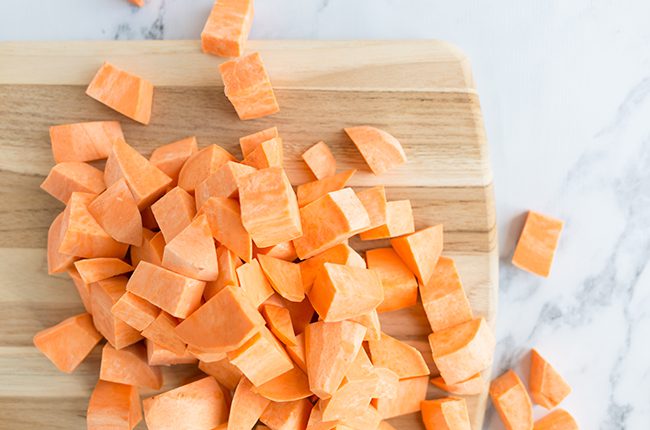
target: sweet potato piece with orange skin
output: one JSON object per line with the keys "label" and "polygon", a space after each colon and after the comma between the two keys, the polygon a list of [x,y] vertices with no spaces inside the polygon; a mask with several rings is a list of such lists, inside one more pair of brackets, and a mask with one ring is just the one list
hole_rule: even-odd
{"label": "sweet potato piece with orange skin", "polygon": [[393,249],[389,248],[378,248],[366,251],[366,257],[368,268],[376,271],[380,278],[384,294],[384,300],[377,308],[377,312],[387,312],[412,306],[417,303],[418,289],[418,284],[414,275],[411,271],[404,263]]}
{"label": "sweet potato piece with orange skin", "polygon": [[370,219],[370,223],[366,231],[385,225],[387,222],[387,201],[384,186],[377,186],[357,192],[357,196],[362,203],[368,213]]}
{"label": "sweet potato piece with orange skin", "polygon": [[306,298],[301,302],[294,302],[282,299],[284,305],[289,311],[293,327],[296,334],[302,333],[306,327],[312,320],[315,312],[308,298]]}
{"label": "sweet potato piece with orange skin", "polygon": [[272,167],[283,167],[283,145],[282,138],[277,137],[266,141],[262,142],[250,153],[242,160],[242,164],[258,169],[262,169]]}
{"label": "sweet potato piece with orange skin", "polygon": [[545,277],[549,276],[555,252],[564,223],[563,221],[533,211],[529,211],[522,231],[512,258],[512,263],[517,267],[539,276]]}
{"label": "sweet potato piece with orange skin", "polygon": [[59,250],[61,243],[64,239],[66,234],[63,223],[65,211],[58,214],[56,218],[52,222],[48,230],[47,249],[47,256],[48,274],[61,273],[74,268],[73,264],[78,258],[74,256],[59,252]]}
{"label": "sweet potato piece with orange skin", "polygon": [[355,145],[374,174],[379,175],[395,167],[405,163],[407,159],[401,144],[397,139],[385,131],[369,126],[358,126],[345,128],[343,129]]}
{"label": "sweet potato piece with orange skin", "polygon": [[562,377],[535,349],[531,349],[531,360],[529,382],[529,388],[531,397],[534,402],[549,410],[554,408],[561,403],[564,398],[570,394],[571,388],[567,382]]}
{"label": "sweet potato piece with orange skin", "polygon": [[302,184],[297,187],[297,195],[299,207],[303,207],[331,192],[343,189],[357,170],[348,170],[338,174],[314,181]]}
{"label": "sweet potato piece with orange skin", "polygon": [[419,377],[399,380],[399,384],[397,397],[393,399],[389,399],[381,398],[372,400],[372,404],[374,405],[382,419],[387,419],[403,415],[420,411],[421,402],[425,399],[428,386],[428,376]]}
{"label": "sweet potato piece with orange skin", "polygon": [[533,420],[532,403],[524,385],[520,379],[514,371],[508,369],[508,371],[492,381],[489,391],[493,404],[507,430],[533,430]]}
{"label": "sweet potato piece with orange skin", "polygon": [[288,309],[279,306],[268,304],[263,304],[261,307],[261,312],[267,322],[267,324],[274,335],[285,345],[296,345],[296,338],[291,321],[291,317]]}
{"label": "sweet potato piece with orange skin", "polygon": [[211,197],[238,198],[239,194],[238,189],[238,184],[239,178],[255,172],[256,168],[232,161],[228,161],[223,165],[214,173],[196,186],[195,191],[196,208],[198,212],[205,202]]}
{"label": "sweet potato piece with orange skin", "polygon": [[163,255],[162,266],[177,273],[202,281],[216,281],[218,274],[218,265],[216,251],[216,247],[212,236],[212,232],[206,214],[200,214],[182,231],[166,244]]}
{"label": "sweet potato piece with orange skin", "polygon": [[566,410],[560,409],[556,409],[534,423],[534,430],[578,430],[578,425],[575,420]]}
{"label": "sweet potato piece with orange skin", "polygon": [[285,345],[287,352],[296,366],[298,366],[303,372],[307,373],[306,359],[305,354],[305,337],[304,333],[299,333],[301,334],[296,335],[296,345]]}
{"label": "sweet potato piece with orange skin", "polygon": [[286,241],[270,247],[262,248],[254,247],[254,251],[255,255],[262,254],[287,261],[292,262],[297,259],[297,255],[292,241]]}
{"label": "sweet potato piece with orange skin", "polygon": [[266,408],[270,404],[270,400],[255,392],[255,387],[244,375],[241,379],[234,392],[228,420],[228,424],[226,428],[232,430],[249,430],[253,428]]}
{"label": "sweet potato piece with orange skin", "polygon": [[198,147],[196,137],[192,136],[164,145],[157,147],[152,153],[148,161],[163,172],[172,179],[173,184],[177,184],[180,171],[182,167],[189,158],[198,151]]}
{"label": "sweet potato piece with orange skin", "polygon": [[93,325],[91,316],[88,312],[65,319],[56,325],[40,331],[34,336],[33,341],[34,345],[61,371],[67,373],[71,373],[79,365],[98,343],[102,339],[102,335],[97,331]]}
{"label": "sweet potato piece with orange skin", "polygon": [[81,162],[65,162],[54,165],[45,179],[39,187],[58,200],[65,204],[69,199],[73,192],[84,192],[94,194],[99,194],[106,188],[103,177],[102,171],[88,164]]}
{"label": "sweet potato piece with orange skin", "polygon": [[459,382],[455,384],[447,384],[442,377],[438,376],[431,379],[431,383],[442,390],[446,391],[453,394],[464,395],[474,395],[479,394],[483,391],[484,385],[484,380],[480,373],[478,373],[464,381]]}
{"label": "sweet potato piece with orange skin", "polygon": [[417,276],[420,283],[426,284],[432,276],[443,247],[443,228],[441,224],[416,231],[411,234],[391,239],[390,241],[391,245],[396,252],[413,273]]}
{"label": "sweet potato piece with orange skin", "polygon": [[214,173],[228,161],[235,161],[235,157],[223,148],[215,144],[213,144],[202,149],[190,157],[184,164],[179,173],[178,182],[178,186],[190,193],[194,192],[196,187]]}
{"label": "sweet potato piece with orange skin", "polygon": [[386,203],[386,221],[383,225],[361,232],[360,236],[361,240],[371,240],[389,238],[400,236],[412,233],[415,231],[411,204],[410,200],[401,200],[399,201],[391,201]]}
{"label": "sweet potato piece with orange skin", "polygon": [[108,234],[114,239],[122,243],[126,243],[137,246],[141,245],[143,240],[142,229],[142,219],[138,207],[124,178],[121,178],[94,199],[88,206],[88,210],[95,219]]}
{"label": "sweet potato piece with orange skin", "polygon": [[299,263],[301,270],[301,274],[305,291],[308,293],[311,288],[319,272],[322,268],[325,262],[348,265],[348,266],[366,268],[366,261],[353,249],[345,244],[338,244],[329,249],[306,260]]}
{"label": "sweet potato piece with orange skin", "polygon": [[93,78],[86,90],[87,95],[116,111],[146,126],[150,120],[154,86],[147,80],[120,69],[105,61]]}
{"label": "sweet potato piece with orange skin", "polygon": [[102,350],[102,355],[100,371],[100,379],[107,381],[155,389],[160,389],[163,382],[161,370],[157,367],[148,366],[146,349],[143,344],[138,343],[118,350],[114,348],[109,344],[105,344]]}
{"label": "sweet potato piece with orange skin", "polygon": [[167,313],[163,311],[161,311],[154,321],[150,324],[141,332],[142,336],[171,351],[176,354],[183,354],[186,350],[187,345],[178,337],[175,331],[175,327],[179,324],[178,320]]}
{"label": "sweet potato piece with orange skin", "polygon": [[86,415],[87,427],[88,430],[120,429],[131,430],[142,420],[142,412],[137,387],[100,380],[99,380],[98,381],[90,397]]}
{"label": "sweet potato piece with orange skin", "polygon": [[447,397],[440,399],[421,401],[421,409],[422,419],[427,430],[471,430],[471,427],[465,399],[453,397]]}
{"label": "sweet potato piece with orange skin", "polygon": [[199,369],[205,373],[213,377],[221,384],[231,391],[235,389],[240,380],[243,375],[238,368],[230,363],[228,359],[224,357],[223,359],[213,362],[208,363],[201,361],[199,363]]}
{"label": "sweet potato piece with orange skin", "polygon": [[372,270],[324,262],[323,269],[318,275],[311,290],[308,294],[311,303],[323,321],[332,322],[356,317],[367,313],[375,309],[383,300],[383,290],[378,275]]}
{"label": "sweet potato piece with orange skin", "polygon": [[114,258],[100,257],[102,258],[85,259],[76,261],[74,264],[83,281],[88,284],[119,275],[130,272],[134,269],[132,266],[120,259]]}
{"label": "sweet potato piece with orange skin", "polygon": [[239,195],[241,210],[242,223],[258,247],[268,247],[300,237],[303,233],[300,220],[300,214],[295,194],[285,172],[280,168],[266,168],[242,177],[239,181]]}
{"label": "sweet potato piece with orange skin", "polygon": [[88,205],[96,196],[92,194],[74,192],[71,196],[63,215],[60,228],[62,232],[59,243],[58,253],[84,258],[107,257],[123,258],[127,251],[128,244],[119,243],[110,236],[97,222],[89,212]]}
{"label": "sweet potato piece with orange skin", "polygon": [[469,302],[465,293],[453,259],[447,257],[441,256],[429,281],[425,284],[419,284],[420,292],[424,309],[433,332],[435,332],[473,319],[473,314]]}
{"label": "sweet potato piece with orange skin", "polygon": [[152,205],[151,209],[163,235],[165,242],[169,242],[192,222],[196,214],[195,204],[192,196],[180,187],[175,187]]}
{"label": "sweet potato piece with orange skin", "polygon": [[379,340],[381,336],[381,327],[379,318],[377,310],[373,310],[368,313],[349,319],[363,325],[368,329],[364,338],[365,341],[375,340]]}
{"label": "sweet potato piece with orange skin", "polygon": [[94,122],[88,122],[50,126],[49,131],[53,156],[56,163],[69,162],[83,162],[103,159],[107,158],[113,144],[116,139],[124,139],[121,127],[119,121],[96,121]]}
{"label": "sweet potato piece with orange skin", "polygon": [[246,41],[248,37],[253,19],[254,10],[253,5],[253,0],[220,0],[215,2],[201,33],[201,44],[203,52],[223,57],[239,57],[243,53]]}
{"label": "sweet potato piece with orange skin", "polygon": [[342,242],[367,227],[370,221],[367,212],[351,188],[344,189],[328,193],[328,194],[300,209],[300,218],[303,229],[303,235],[293,241],[298,257],[304,260],[320,253]]}
{"label": "sweet potato piece with orange skin", "polygon": [[333,323],[323,322],[312,323],[305,329],[305,354],[310,388],[312,392],[322,399],[331,397],[340,385],[349,367],[356,357],[363,341],[366,329],[360,324],[348,321],[342,321]]}
{"label": "sweet potato piece with orange skin", "polygon": [[228,286],[223,289],[177,326],[176,332],[185,343],[202,348],[226,352],[239,348],[265,325],[265,321],[243,292],[239,287]]}
{"label": "sweet potato piece with orange skin", "polygon": [[309,384],[307,376],[299,367],[295,367],[290,370],[271,380],[252,389],[265,398],[275,402],[285,402],[298,400],[309,397],[313,395],[309,388]]}
{"label": "sweet potato piece with orange skin", "polygon": [[223,389],[213,377],[209,376],[143,400],[143,404],[146,425],[151,429],[174,430],[185,428],[210,430],[227,421],[229,412],[229,407],[226,394]]}
{"label": "sweet potato piece with orange skin", "polygon": [[133,267],[137,267],[140,261],[145,261],[158,266],[162,265],[162,259],[165,245],[166,245],[164,238],[161,232],[157,232],[155,233],[148,229],[143,228],[143,242],[140,247],[132,246],[130,248],[130,256]]}
{"label": "sweet potato piece with orange skin", "polygon": [[198,213],[206,215],[210,228],[212,236],[221,244],[225,246],[246,262],[252,261],[252,253],[253,249],[251,237],[244,227],[241,221],[241,213],[239,203],[235,200],[223,197],[214,196],[208,199]]}
{"label": "sweet potato piece with orange skin", "polygon": [[237,276],[236,269],[242,265],[242,261],[231,251],[223,245],[219,245],[217,248],[217,258],[219,271],[216,281],[212,281],[207,283],[203,294],[206,301],[210,299],[225,287],[230,285],[235,286],[239,286],[239,281]]}
{"label": "sweet potato piece with orange skin", "polygon": [[272,287],[265,276],[257,259],[253,259],[251,262],[242,265],[236,269],[237,277],[239,281],[239,285],[255,308],[259,308],[266,300],[274,294]]}
{"label": "sweet potato piece with orange skin", "polygon": [[81,301],[87,313],[92,314],[91,302],[90,297],[90,288],[89,284],[85,283],[74,266],[72,266],[67,271],[68,275],[71,279],[77,290]]}
{"label": "sweet potato piece with orange skin", "polygon": [[147,328],[156,319],[160,312],[158,308],[149,302],[127,291],[122,295],[112,307],[111,311],[113,315],[135,329],[141,332]]}
{"label": "sweet potato piece with orange skin", "polygon": [[314,176],[319,180],[336,174],[336,160],[327,144],[322,141],[319,141],[304,152],[301,156]]}
{"label": "sweet potato piece with orange skin", "polygon": [[399,378],[403,379],[429,375],[430,371],[420,352],[413,347],[399,340],[382,333],[380,341],[369,341],[369,348],[372,361],[375,366],[388,368],[398,374]]}
{"label": "sweet potato piece with orange skin", "polygon": [[281,344],[273,335],[269,330],[262,326],[259,328],[259,332],[237,349],[227,353],[228,358],[232,364],[239,368],[246,377],[257,387],[287,372],[293,368],[293,364],[291,360]]}
{"label": "sweet potato piece with orange skin", "polygon": [[139,332],[112,314],[112,308],[124,294],[126,290],[127,278],[123,276],[118,276],[90,284],[90,296],[93,322],[98,331],[107,339],[110,344],[119,349],[137,342],[143,338]]}
{"label": "sweet potato piece with orange skin", "polygon": [[242,158],[245,158],[251,153],[263,142],[279,137],[277,127],[272,127],[241,137],[239,140],[240,145],[242,154]]}
{"label": "sweet potato piece with orange skin", "polygon": [[180,364],[194,364],[197,362],[197,358],[185,350],[180,355],[155,343],[148,339],[145,339],[145,343],[147,351],[147,361],[150,366],[168,366]]}
{"label": "sweet potato piece with orange skin", "polygon": [[259,254],[258,260],[264,273],[275,291],[281,296],[287,300],[294,302],[299,302],[303,301],[305,297],[301,275],[300,268],[297,264],[262,254]]}
{"label": "sweet potato piece with orange skin", "polygon": [[428,337],[434,361],[442,377],[447,384],[455,384],[466,380],[491,365],[495,346],[495,337],[483,318],[476,319],[433,333]]}
{"label": "sweet potato piece with orange skin", "polygon": [[303,399],[290,402],[271,402],[259,419],[270,428],[276,430],[300,430],[305,429],[312,409],[312,403],[307,399]]}
{"label": "sweet potato piece with orange skin", "polygon": [[255,52],[248,55],[221,63],[219,68],[224,86],[224,93],[234,107],[240,120],[255,119],[276,113],[280,110],[268,75],[263,62],[259,53]]}
{"label": "sweet potato piece with orange skin", "polygon": [[177,318],[186,318],[199,308],[205,283],[173,272],[161,267],[142,261],[135,269],[127,285],[127,290],[159,307]]}

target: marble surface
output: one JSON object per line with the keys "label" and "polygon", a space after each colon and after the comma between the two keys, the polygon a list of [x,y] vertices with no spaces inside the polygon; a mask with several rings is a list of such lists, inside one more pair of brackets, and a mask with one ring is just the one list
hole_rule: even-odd
{"label": "marble surface", "polygon": [[[575,388],[562,406],[572,412],[583,429],[650,429],[650,65],[650,2],[601,0],[513,0],[434,2],[430,0],[301,0],[258,0],[252,38],[348,39],[353,38],[441,38],[458,44],[471,58],[482,101],[495,176],[502,262],[496,374],[513,365],[527,374],[528,350],[534,346],[547,357]],[[142,10],[128,5],[125,0],[1,0],[0,5],[0,40],[197,38],[212,0],[150,0]],[[514,268],[509,262],[524,213],[529,207],[566,220],[552,276],[544,281]],[[503,428],[491,410],[485,428]]]}

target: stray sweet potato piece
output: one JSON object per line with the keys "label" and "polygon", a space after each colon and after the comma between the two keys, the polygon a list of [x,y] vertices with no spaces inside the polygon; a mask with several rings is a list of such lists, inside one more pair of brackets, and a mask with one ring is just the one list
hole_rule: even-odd
{"label": "stray sweet potato piece", "polygon": [[380,341],[370,341],[368,344],[373,365],[387,368],[393,371],[402,379],[410,378],[429,375],[430,371],[421,354],[417,349],[399,340],[382,333]]}
{"label": "stray sweet potato piece", "polygon": [[79,260],[74,263],[76,269],[84,282],[88,284],[119,275],[130,272],[134,269],[132,266],[120,259],[114,258],[101,257],[99,258],[87,259]]}
{"label": "stray sweet potato piece", "polygon": [[386,209],[385,224],[379,226],[362,232],[359,237],[363,240],[372,240],[377,239],[390,238],[412,233],[415,231],[411,204],[410,200],[401,200],[399,201],[391,201],[386,203]]}
{"label": "stray sweet potato piece", "polygon": [[263,304],[261,307],[261,311],[272,333],[285,345],[296,345],[296,339],[291,320],[289,310],[283,307],[270,304]]}
{"label": "stray sweet potato piece", "polygon": [[166,244],[163,255],[162,265],[166,268],[172,270],[177,273],[202,281],[213,281],[217,279],[218,271],[218,264],[217,260],[216,247],[212,236],[212,232],[206,214],[201,214],[194,219],[187,227]]}
{"label": "stray sweet potato piece", "polygon": [[368,213],[370,219],[370,223],[366,231],[382,226],[387,224],[387,201],[384,186],[375,186],[377,187],[370,188],[357,192],[357,196],[362,203]]}
{"label": "stray sweet potato piece", "polygon": [[531,400],[521,380],[514,371],[510,370],[492,381],[489,392],[495,408],[499,414],[504,425],[509,430],[533,430],[533,416]]}
{"label": "stray sweet potato piece", "polygon": [[151,206],[151,210],[158,224],[165,241],[168,243],[191,223],[196,214],[195,204],[192,196],[180,187],[176,187],[168,192]]}
{"label": "stray sweet potato piece", "polygon": [[421,406],[422,419],[427,430],[471,430],[471,427],[465,399],[453,397],[448,397],[439,399],[422,401]]}
{"label": "stray sweet potato piece", "polygon": [[377,312],[387,312],[412,306],[417,303],[418,285],[416,278],[411,271],[400,258],[392,248],[378,248],[366,251],[366,257],[368,268],[374,270],[379,276],[383,290],[384,298],[383,302],[377,307]]}
{"label": "stray sweet potato piece", "polygon": [[420,282],[426,284],[432,276],[443,247],[443,229],[442,225],[436,225],[415,232],[411,234],[391,239],[390,242],[393,248],[408,267],[418,278]]}
{"label": "stray sweet potato piece", "polygon": [[137,342],[143,338],[138,331],[112,314],[112,308],[126,292],[127,278],[123,276],[119,276],[100,281],[90,284],[90,297],[93,320],[93,322],[98,331],[104,336],[113,347],[120,349]]}
{"label": "stray sweet potato piece", "polygon": [[235,389],[229,415],[227,429],[234,430],[252,429],[259,419],[266,408],[270,404],[270,400],[257,393],[252,383],[244,376],[243,376]]}
{"label": "stray sweet potato piece", "polygon": [[235,390],[239,382],[243,375],[240,370],[229,362],[224,353],[224,358],[220,360],[208,363],[201,361],[199,363],[199,369],[205,373],[214,377],[219,383],[223,385],[229,390]]}
{"label": "stray sweet potato piece", "polygon": [[121,243],[126,243],[137,246],[142,245],[143,235],[142,218],[137,205],[125,180],[122,178],[109,187],[92,201],[88,206],[88,210],[95,219],[110,236]]}
{"label": "stray sweet potato piece", "polygon": [[109,428],[131,430],[142,420],[142,412],[137,388],[133,386],[100,380],[99,379],[90,397],[86,415],[87,427],[88,430],[104,430]]}
{"label": "stray sweet potato piece", "polygon": [[[225,352],[224,352],[196,347],[192,345],[188,345],[186,351],[191,355],[195,357],[202,362],[210,364],[221,361],[228,358]],[[216,379],[225,386],[222,381],[218,378]],[[237,374],[239,376],[242,374],[238,371]]]}
{"label": "stray sweet potato piece", "polygon": [[383,419],[387,419],[403,415],[420,411],[421,402],[425,400],[428,386],[428,376],[419,377],[399,380],[398,392],[396,397],[392,399],[383,398],[373,399],[372,403],[375,407]]}
{"label": "stray sweet potato piece", "polygon": [[149,160],[153,165],[162,171],[171,178],[174,184],[177,183],[180,171],[182,167],[189,158],[198,151],[197,139],[193,136],[164,145],[157,147],[152,153]]}
{"label": "stray sweet potato piece", "polygon": [[332,247],[325,251],[299,263],[305,292],[309,292],[319,272],[323,268],[323,264],[327,262],[346,265],[356,267],[366,268],[366,263],[360,255],[353,249],[346,244],[341,243]]}
{"label": "stray sweet potato piece", "polygon": [[281,137],[277,137],[260,143],[255,149],[242,160],[242,164],[258,169],[262,169],[272,167],[283,167],[283,145]]}
{"label": "stray sweet potato piece", "polygon": [[320,141],[305,151],[302,155],[303,159],[318,181],[319,180],[336,174],[336,160],[327,144],[322,141]]}
{"label": "stray sweet potato piece", "polygon": [[252,258],[252,253],[253,249],[252,244],[251,237],[244,227],[241,221],[241,215],[239,203],[235,200],[223,197],[219,197],[215,196],[208,199],[198,213],[206,215],[212,235],[219,243],[225,246],[246,262],[250,262]]}
{"label": "stray sweet potato piece", "polygon": [[88,122],[50,126],[49,131],[52,150],[55,163],[70,162],[84,162],[108,158],[112,145],[115,140],[124,138],[119,121],[95,121],[93,122]]}
{"label": "stray sweet potato piece", "polygon": [[534,430],[578,430],[578,426],[575,420],[566,410],[560,409],[556,409],[534,423]]}
{"label": "stray sweet potato piece", "polygon": [[310,397],[312,393],[309,388],[309,384],[307,376],[300,368],[295,367],[290,370],[263,384],[252,389],[267,399],[277,402],[285,402],[298,400]]}
{"label": "stray sweet potato piece", "polygon": [[297,195],[299,207],[303,207],[331,192],[339,190],[345,187],[348,182],[357,170],[348,170],[338,174],[320,179],[315,181],[302,184],[297,187]]}
{"label": "stray sweet potato piece", "polygon": [[261,248],[255,247],[255,254],[262,254],[281,259],[287,261],[292,262],[297,259],[297,255],[292,241],[286,241],[269,247]]}
{"label": "stray sweet potato piece", "polygon": [[214,2],[213,7],[201,33],[201,44],[203,52],[225,57],[237,57],[242,55],[247,38],[252,24],[254,11],[253,6],[253,0],[219,0]]}
{"label": "stray sweet potato piece", "polygon": [[536,350],[532,348],[531,353],[531,360],[529,382],[529,388],[531,396],[534,402],[549,410],[554,408],[561,403],[564,398],[570,394],[571,388],[567,382],[562,377]]}
{"label": "stray sweet potato piece", "polygon": [[277,430],[300,430],[306,428],[310,413],[312,409],[312,404],[307,398],[290,402],[271,402],[260,418],[260,421],[267,425],[269,428]]}
{"label": "stray sweet potato piece", "polygon": [[88,164],[81,162],[63,162],[53,166],[45,180],[41,183],[40,188],[61,202],[66,204],[73,192],[82,192],[94,194],[99,194],[106,188],[103,177],[102,171]]}
{"label": "stray sweet potato piece", "polygon": [[241,137],[239,141],[243,158],[245,158],[251,153],[263,142],[279,137],[277,127],[272,127]]}
{"label": "stray sweet potato piece", "polygon": [[254,167],[232,161],[228,161],[223,165],[214,173],[197,185],[195,189],[196,209],[200,210],[204,203],[211,197],[238,198],[239,194],[238,189],[239,178],[243,177],[256,171]]}
{"label": "stray sweet potato piece", "polygon": [[223,245],[219,245],[217,248],[218,276],[216,281],[212,281],[207,283],[203,294],[206,301],[211,298],[228,285],[239,286],[239,283],[236,271],[237,268],[242,265],[242,261],[231,251]]}
{"label": "stray sweet potato piece", "polygon": [[290,301],[297,302],[303,301],[305,297],[300,269],[299,265],[266,255],[260,254],[258,258],[261,267],[274,290],[281,296]]}
{"label": "stray sweet potato piece", "polygon": [[446,391],[453,394],[464,395],[473,395],[480,394],[483,390],[485,383],[485,381],[479,372],[466,380],[453,384],[447,384],[442,377],[438,376],[431,379],[431,383],[442,390]]}
{"label": "stray sweet potato piece", "polygon": [[138,343],[118,350],[114,348],[109,344],[105,344],[102,350],[102,355],[100,371],[100,379],[107,381],[147,388],[156,389],[160,389],[163,382],[161,370],[157,367],[153,367],[148,364],[146,348],[141,344]]}
{"label": "stray sweet potato piece", "polygon": [[148,229],[143,228],[143,242],[141,246],[130,246],[130,255],[132,266],[137,267],[140,261],[146,261],[152,264],[160,266],[162,264],[162,260],[165,244],[166,244],[163,236],[161,232],[155,233]]}
{"label": "stray sweet potato piece", "polygon": [[519,268],[540,276],[547,277],[549,276],[555,252],[564,223],[563,221],[529,210],[526,221],[518,242],[512,259],[512,263]]}
{"label": "stray sweet potato piece", "polygon": [[253,259],[251,262],[242,265],[236,269],[239,284],[253,306],[257,308],[274,294],[271,286],[263,272],[261,267],[257,259]]}
{"label": "stray sweet potato piece", "polygon": [[405,163],[407,159],[401,144],[397,139],[385,131],[369,126],[357,126],[343,129],[353,142],[372,171],[377,175],[381,174],[392,168]]}
{"label": "stray sweet potato piece", "polygon": [[202,149],[191,156],[182,167],[179,173],[178,182],[178,186],[188,192],[193,193],[196,187],[229,161],[235,161],[235,157],[223,148],[215,144],[213,144]]}
{"label": "stray sweet potato piece", "polygon": [[159,345],[148,339],[145,339],[145,341],[147,352],[147,361],[150,366],[168,366],[180,364],[193,364],[197,362],[197,358],[185,350],[180,355]]}

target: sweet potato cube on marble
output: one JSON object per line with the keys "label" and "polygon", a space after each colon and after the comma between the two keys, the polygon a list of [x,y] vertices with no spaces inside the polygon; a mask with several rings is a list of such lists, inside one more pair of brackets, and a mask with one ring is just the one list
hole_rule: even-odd
{"label": "sweet potato cube on marble", "polygon": [[571,392],[571,387],[553,367],[533,348],[531,351],[531,360],[529,382],[529,388],[531,396],[534,402],[549,410],[559,405],[564,398]]}
{"label": "sweet potato cube on marble", "polygon": [[533,430],[533,417],[532,406],[530,398],[523,383],[513,370],[510,370],[492,381],[489,391],[493,404],[507,430]]}
{"label": "sweet potato cube on marble", "polygon": [[575,420],[566,410],[560,409],[556,409],[551,412],[534,423],[534,430],[578,430],[578,425]]}
{"label": "sweet potato cube on marble", "polygon": [[243,53],[253,19],[254,10],[253,5],[253,0],[220,0],[214,2],[213,7],[205,24],[201,33],[201,44],[203,52],[223,57],[238,57]]}
{"label": "sweet potato cube on marble", "polygon": [[512,262],[515,266],[534,274],[545,277],[549,276],[555,252],[564,223],[563,221],[529,210],[526,221],[513,255]]}

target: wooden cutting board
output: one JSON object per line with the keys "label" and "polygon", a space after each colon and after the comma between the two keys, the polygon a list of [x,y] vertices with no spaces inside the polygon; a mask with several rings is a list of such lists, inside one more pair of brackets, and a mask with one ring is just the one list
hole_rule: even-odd
{"label": "wooden cutting board", "polygon": [[[358,168],[350,184],[357,188],[386,183],[388,199],[411,199],[417,228],[443,222],[445,230],[445,254],[455,258],[474,312],[485,317],[494,326],[497,299],[498,265],[492,178],[480,106],[467,58],[453,46],[441,41],[251,41],[248,49],[262,52],[282,110],[279,114],[255,121],[239,121],[225,97],[217,68],[221,58],[201,54],[197,41],[151,41],[143,42],[110,42],[0,43],[0,55],[0,265],[2,292],[0,296],[0,429],[83,429],[87,399],[98,376],[99,348],[71,375],[61,374],[31,345],[33,333],[83,310],[72,283],[63,276],[47,276],[45,249],[48,225],[63,206],[38,188],[53,164],[49,144],[49,125],[92,120],[120,119],[128,142],[147,155],[155,147],[193,134],[202,146],[216,142],[240,157],[238,137],[276,124],[284,138],[286,166],[293,184],[307,181],[310,177],[299,155],[319,139],[330,144],[341,169]],[[141,126],[84,95],[87,84],[104,59],[150,80],[156,85],[151,125]],[[410,162],[379,177],[373,176],[341,128],[362,123],[379,127],[399,138]],[[382,330],[419,348],[435,373],[427,340],[430,330],[420,304],[413,308],[381,315]],[[481,428],[486,402],[486,393],[467,398],[473,429]],[[397,429],[423,429],[418,413],[391,420]],[[187,366],[168,371],[165,389],[179,383],[194,369]],[[429,399],[444,394],[430,386]],[[383,244],[353,242],[359,248]]]}

